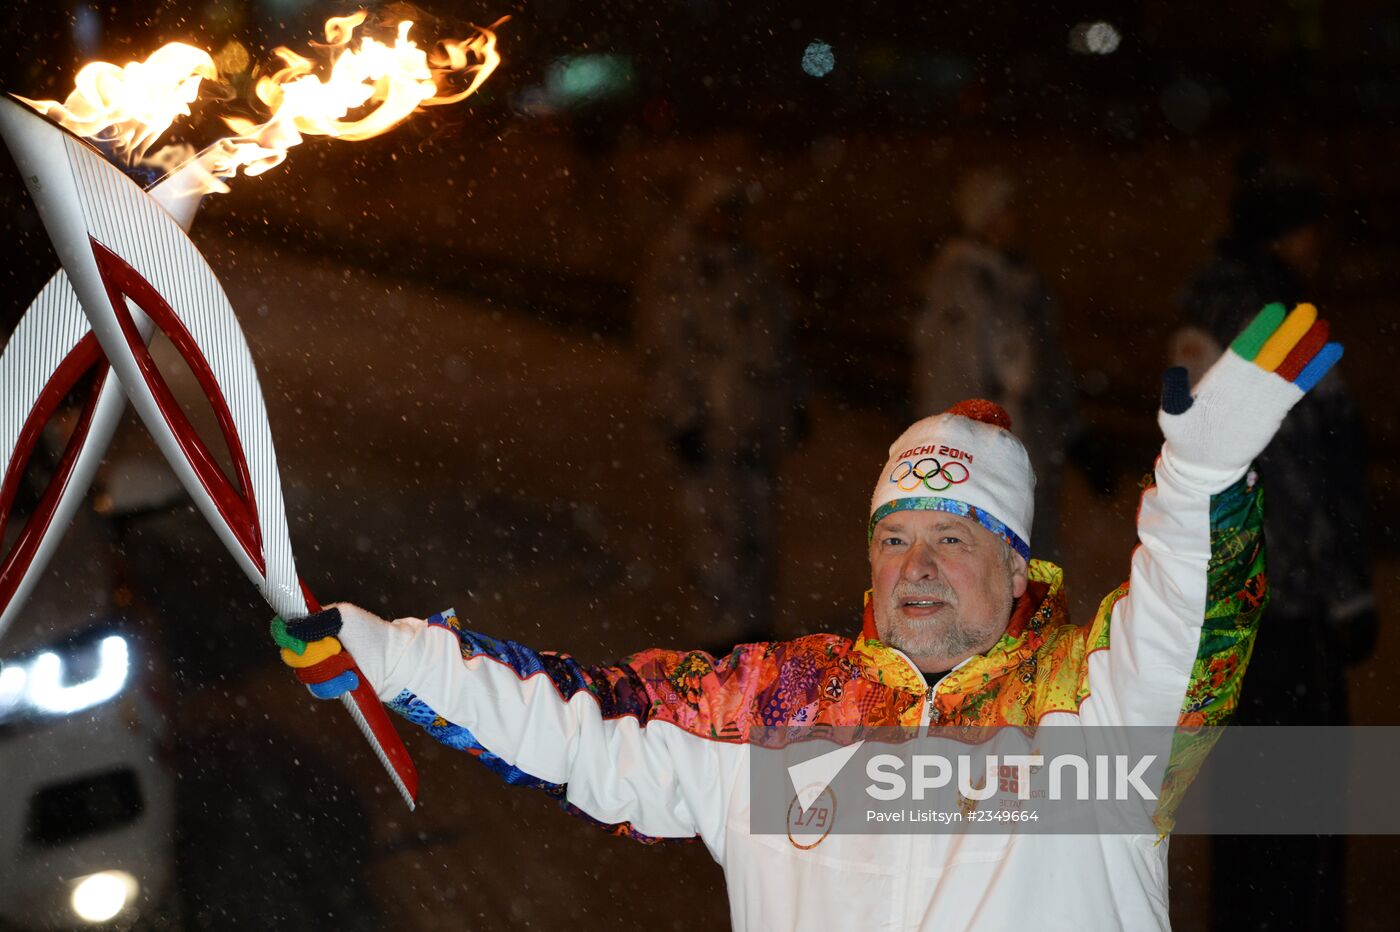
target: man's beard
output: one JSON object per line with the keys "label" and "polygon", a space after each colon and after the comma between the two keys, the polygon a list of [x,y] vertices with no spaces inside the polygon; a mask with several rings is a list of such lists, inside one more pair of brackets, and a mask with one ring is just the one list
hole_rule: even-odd
{"label": "man's beard", "polygon": [[[956,594],[946,583],[902,584],[896,586],[889,604],[875,607],[879,616],[877,627],[885,643],[900,650],[911,658],[936,657],[968,657],[982,652],[990,647],[1004,629],[1014,601],[1011,575],[1008,571],[998,590],[1000,596],[994,605],[992,619],[966,619],[962,617]],[[905,599],[927,599],[944,602],[944,607],[935,617],[927,619],[908,619],[898,609]]]}

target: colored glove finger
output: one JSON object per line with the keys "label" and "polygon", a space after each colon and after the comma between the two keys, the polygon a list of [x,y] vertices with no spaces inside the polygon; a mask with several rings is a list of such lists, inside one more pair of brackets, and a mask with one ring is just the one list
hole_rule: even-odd
{"label": "colored glove finger", "polygon": [[1163,372],[1162,381],[1161,407],[1164,412],[1170,415],[1179,415],[1189,410],[1194,402],[1190,390],[1189,372],[1185,367],[1178,366],[1170,368]]}
{"label": "colored glove finger", "polygon": [[1325,320],[1318,320],[1310,328],[1275,371],[1281,377],[1289,381],[1294,381],[1307,365],[1326,344],[1330,333],[1330,328]]}
{"label": "colored glove finger", "polygon": [[1298,342],[1302,339],[1317,320],[1317,311],[1314,305],[1307,303],[1301,303],[1293,310],[1265,343],[1254,360],[1255,364],[1266,371],[1275,371]]}
{"label": "colored glove finger", "polygon": [[305,684],[321,683],[331,680],[345,672],[350,671],[355,665],[352,657],[348,652],[342,651],[311,667],[297,668],[294,672],[300,681]]}
{"label": "colored glove finger", "polygon": [[308,643],[324,638],[338,636],[342,626],[342,619],[339,609],[332,607],[286,623],[285,627],[288,635]]}
{"label": "colored glove finger", "polygon": [[1231,344],[1231,350],[1244,359],[1252,362],[1268,340],[1284,321],[1286,314],[1284,306],[1279,303],[1272,303],[1265,306]]}
{"label": "colored glove finger", "polygon": [[1163,455],[1206,490],[1215,492],[1238,479],[1273,439],[1287,413],[1320,381],[1343,354],[1340,344],[1326,342],[1328,330],[1311,305],[1301,305],[1289,316],[1279,304],[1271,304],[1263,309],[1197,383],[1188,408],[1180,373],[1164,377],[1163,407],[1157,419],[1166,440]]}
{"label": "colored glove finger", "polygon": [[359,687],[359,679],[354,671],[347,670],[331,679],[320,683],[313,683],[307,684],[307,688],[316,698],[325,700],[339,698],[344,694]]}
{"label": "colored glove finger", "polygon": [[1301,391],[1305,393],[1311,390],[1341,358],[1343,354],[1343,348],[1341,344],[1335,343],[1328,343],[1322,349],[1293,381],[1295,386]]}
{"label": "colored glove finger", "polygon": [[287,622],[280,616],[275,616],[271,623],[271,635],[276,645],[284,650],[288,650],[297,655],[303,654],[307,646],[306,642],[290,635],[287,630]]}
{"label": "colored glove finger", "polygon": [[295,669],[303,669],[313,667],[342,652],[342,645],[338,640],[332,637],[327,637],[307,644],[305,651],[301,655],[284,648],[281,652],[281,659],[286,665]]}

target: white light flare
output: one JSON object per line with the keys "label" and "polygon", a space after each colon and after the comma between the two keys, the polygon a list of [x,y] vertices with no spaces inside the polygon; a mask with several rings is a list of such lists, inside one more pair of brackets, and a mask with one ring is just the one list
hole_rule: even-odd
{"label": "white light flare", "polygon": [[119,915],[139,890],[139,885],[133,876],[123,871],[109,870],[83,877],[74,884],[70,898],[70,905],[75,915],[83,921],[94,924],[108,921]]}
{"label": "white light flare", "polygon": [[24,701],[26,684],[28,679],[28,674],[26,668],[17,664],[10,663],[0,668],[0,720],[19,708]]}
{"label": "white light flare", "polygon": [[116,696],[124,688],[129,672],[129,653],[126,641],[121,636],[112,635],[103,639],[98,646],[98,669],[92,678],[80,683],[68,685],[63,684],[63,660],[54,652],[45,652],[35,657],[29,667],[26,693],[29,704],[38,711],[53,715],[72,714],[95,706]]}
{"label": "white light flare", "polygon": [[1082,54],[1109,55],[1119,48],[1122,38],[1121,33],[1110,23],[1103,21],[1090,22],[1081,22],[1071,29],[1069,37],[1069,46],[1071,51]]}

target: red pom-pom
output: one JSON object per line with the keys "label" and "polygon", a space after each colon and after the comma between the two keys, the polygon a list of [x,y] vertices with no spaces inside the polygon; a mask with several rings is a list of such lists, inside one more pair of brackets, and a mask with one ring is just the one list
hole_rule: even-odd
{"label": "red pom-pom", "polygon": [[963,416],[973,420],[999,427],[1006,430],[1011,430],[1011,420],[1007,412],[1000,406],[993,402],[983,399],[968,399],[959,402],[948,409],[945,413]]}

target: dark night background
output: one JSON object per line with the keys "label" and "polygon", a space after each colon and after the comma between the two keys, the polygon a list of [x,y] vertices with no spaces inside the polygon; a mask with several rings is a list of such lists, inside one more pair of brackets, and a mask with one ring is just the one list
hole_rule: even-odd
{"label": "dark night background", "polygon": [[[1237,155],[1262,148],[1311,172],[1327,194],[1327,255],[1315,300],[1348,350],[1342,366],[1367,428],[1380,639],[1374,656],[1351,672],[1352,719],[1359,724],[1400,723],[1400,694],[1393,686],[1400,436],[1391,380],[1399,364],[1394,296],[1400,281],[1400,6],[1378,2],[1267,2],[756,4],[687,0],[424,3],[423,33],[443,36],[511,14],[499,31],[503,64],[473,99],[420,114],[385,136],[361,143],[310,139],[275,170],[207,199],[192,231],[240,311],[267,395],[301,573],[324,599],[351,599],[387,615],[423,615],[453,603],[474,628],[596,661],[703,638],[703,610],[671,571],[677,549],[673,478],[648,426],[631,325],[635,284],[699,171],[724,170],[757,184],[754,239],[799,295],[799,355],[814,387],[811,436],[788,463],[782,500],[778,634],[854,630],[868,572],[861,533],[870,486],[888,443],[910,418],[908,333],[917,277],[953,224],[949,193],[961,170],[996,162],[1023,178],[1026,249],[1061,302],[1061,334],[1086,418],[1122,481],[1107,500],[1071,476],[1063,503],[1067,580],[1079,619],[1126,575],[1137,487],[1159,441],[1153,413],[1167,337],[1181,322],[1176,298],[1223,230]],[[307,700],[264,638],[267,612],[193,512],[181,507],[119,523],[107,568],[120,599],[135,604],[171,669],[180,888],[188,927],[451,928],[573,924],[686,929],[728,923],[721,875],[699,843],[647,849],[603,836],[403,728],[423,776],[423,809],[407,818],[341,715]],[[237,41],[262,62],[276,45],[304,48],[325,18],[354,8],[296,0],[55,4],[13,3],[0,30],[0,88],[30,97],[64,98],[82,61],[136,59],[175,39],[217,52]],[[57,263],[9,156],[0,159],[1,332],[7,333]],[[1400,844],[1366,837],[1349,839],[1346,923],[1353,929],[1392,928],[1388,868]],[[1173,840],[1173,916],[1179,929],[1209,929],[1207,890],[1229,867],[1211,863],[1205,838]],[[1075,52],[1073,27],[1111,21],[1122,41],[1110,55]],[[815,40],[831,45],[836,68],[820,79],[802,71],[803,50]],[[849,497],[833,501],[802,468],[814,462],[849,485]],[[201,145],[220,134],[209,117],[177,125],[174,136]],[[342,876],[337,899],[313,902],[302,892],[329,871]],[[59,588],[75,569],[62,552],[44,585]],[[593,85],[572,71],[583,60],[604,69]],[[130,422],[121,442],[141,455],[140,427]]]}

